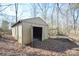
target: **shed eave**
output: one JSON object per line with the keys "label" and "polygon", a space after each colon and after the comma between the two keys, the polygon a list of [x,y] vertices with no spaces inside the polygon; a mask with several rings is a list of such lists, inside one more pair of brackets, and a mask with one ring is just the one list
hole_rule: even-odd
{"label": "shed eave", "polygon": [[17,22],[10,27],[14,27],[23,22],[21,21],[19,21]]}

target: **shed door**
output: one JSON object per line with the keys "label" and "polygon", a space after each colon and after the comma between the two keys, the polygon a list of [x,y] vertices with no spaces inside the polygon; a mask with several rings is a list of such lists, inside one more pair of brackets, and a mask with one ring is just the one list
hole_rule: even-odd
{"label": "shed door", "polygon": [[34,25],[33,30],[33,41],[37,40],[42,41],[42,27],[35,27]]}

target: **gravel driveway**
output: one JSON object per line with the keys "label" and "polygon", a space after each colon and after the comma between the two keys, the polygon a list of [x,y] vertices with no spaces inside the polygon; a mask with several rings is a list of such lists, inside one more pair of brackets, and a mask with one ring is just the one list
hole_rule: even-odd
{"label": "gravel driveway", "polygon": [[15,40],[12,38],[9,39],[5,38],[0,38],[0,55],[5,56],[72,56],[73,55],[74,56],[79,55],[79,46],[73,42],[66,38],[55,38],[46,40],[41,42],[42,41],[36,41],[32,43],[34,45],[31,46],[29,45],[24,48],[19,47],[19,45],[16,40]]}

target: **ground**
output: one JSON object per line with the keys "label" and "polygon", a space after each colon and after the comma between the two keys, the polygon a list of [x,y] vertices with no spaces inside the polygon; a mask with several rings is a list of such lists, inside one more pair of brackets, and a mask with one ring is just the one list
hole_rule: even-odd
{"label": "ground", "polygon": [[75,43],[73,41],[69,40],[69,38],[58,37],[43,41],[42,42],[40,41],[33,42],[31,46],[30,45],[24,46],[26,47],[21,47],[19,43],[18,44],[16,40],[15,40],[10,36],[9,38],[9,35],[6,39],[6,37],[0,38],[0,55],[5,56],[27,56],[25,55],[30,56],[79,56],[79,46]]}

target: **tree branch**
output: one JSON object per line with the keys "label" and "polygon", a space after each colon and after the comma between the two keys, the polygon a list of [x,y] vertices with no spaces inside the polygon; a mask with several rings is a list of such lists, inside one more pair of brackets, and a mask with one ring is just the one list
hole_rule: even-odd
{"label": "tree branch", "polygon": [[8,4],[10,5],[6,5],[8,6],[4,8],[5,9],[0,10],[0,12],[4,11],[6,9],[13,4]]}

